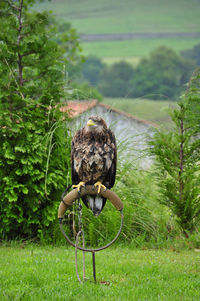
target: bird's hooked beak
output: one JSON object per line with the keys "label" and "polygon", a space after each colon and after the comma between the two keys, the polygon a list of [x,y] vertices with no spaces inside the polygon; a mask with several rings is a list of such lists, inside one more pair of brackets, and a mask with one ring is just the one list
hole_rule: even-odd
{"label": "bird's hooked beak", "polygon": [[87,126],[95,126],[96,125],[90,118],[87,123]]}

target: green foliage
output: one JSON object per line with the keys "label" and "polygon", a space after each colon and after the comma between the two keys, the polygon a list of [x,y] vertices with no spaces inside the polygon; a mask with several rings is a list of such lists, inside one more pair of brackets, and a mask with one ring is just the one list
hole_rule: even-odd
{"label": "green foliage", "polygon": [[[24,1],[21,12],[23,17],[23,21],[17,21],[20,13],[15,5],[10,6],[6,0],[2,10],[2,23],[5,30],[0,32],[1,48],[0,54],[1,64],[0,74],[2,79],[1,82],[1,93],[9,89],[11,92],[14,88],[20,96],[29,97],[36,99],[40,98],[40,102],[49,104],[49,99],[54,99],[57,103],[61,99],[63,92],[62,82],[64,73],[68,73],[68,76],[73,76],[73,72],[70,71],[83,60],[80,56],[80,48],[76,31],[68,24],[57,25],[54,19],[46,12],[41,13],[35,12],[29,13],[27,6],[29,2]],[[18,95],[14,95],[10,101],[13,105],[13,97],[19,104]],[[60,48],[57,46],[59,41]],[[57,30],[61,30],[60,34]]]}
{"label": "green foliage", "polygon": [[82,49],[80,45],[80,41],[79,36],[76,30],[72,27],[70,23],[62,22],[57,23],[54,18],[53,20],[52,18],[52,23],[56,28],[57,29],[56,34],[51,38],[59,45],[62,50],[64,56],[64,60],[63,62],[65,66],[65,80],[67,81],[71,81],[75,79],[80,74],[81,64],[82,64],[84,60],[83,56],[80,55],[82,51]]}
{"label": "green foliage", "polygon": [[[191,79],[187,93],[183,97],[183,98],[178,104],[179,108],[173,111],[171,115],[174,125],[174,129],[169,132],[165,132],[162,130],[156,130],[153,138],[150,142],[151,147],[151,152],[155,157],[157,168],[157,180],[160,186],[161,194],[160,201],[171,209],[172,213],[176,216],[177,221],[182,229],[186,236],[188,236],[188,232],[192,233],[196,228],[200,220],[200,184],[199,164],[200,152],[199,125],[196,120],[199,120],[199,104],[200,100],[199,93],[199,72],[195,77]],[[198,83],[195,89],[196,93],[194,95],[193,86],[194,82]],[[193,99],[195,99],[197,106],[194,107]]]}
{"label": "green foliage", "polygon": [[87,83],[79,84],[74,83],[69,86],[68,87],[66,91],[66,99],[69,100],[86,100],[91,99],[91,100],[95,99],[99,101],[102,101],[102,96],[97,89],[91,86]]}
{"label": "green foliage", "polygon": [[[64,95],[64,72],[63,64],[65,60],[62,50],[52,38],[55,33],[56,29],[47,13],[29,12],[28,7],[35,1],[23,0],[17,1],[5,1],[0,3],[1,13],[1,23],[5,30],[0,32],[0,110],[1,114],[0,121],[0,141],[1,145],[0,156],[0,174],[1,178],[0,187],[0,206],[1,210],[0,231],[1,238],[32,237],[36,236],[40,238],[50,237],[49,229],[55,220],[58,205],[57,201],[68,181],[69,170],[70,144],[71,138],[59,109],[61,99]],[[69,58],[74,55],[68,52]]]}
{"label": "green foliage", "polygon": [[189,59],[190,59],[194,60],[197,66],[200,66],[200,44],[195,45],[192,49],[188,49],[181,51],[181,55],[186,58]]}
{"label": "green foliage", "polygon": [[84,79],[85,79],[93,86],[97,86],[98,82],[100,78],[100,74],[104,66],[104,65],[100,59],[94,56],[90,56],[88,57],[87,57],[85,62],[84,63],[82,67],[82,72]]}
{"label": "green foliage", "polygon": [[57,210],[60,193],[64,188],[67,182],[68,168],[67,156],[69,156],[69,152],[70,144],[66,145],[65,126],[61,120],[59,121],[58,113],[47,110],[45,106],[39,105],[29,99],[27,106],[23,107],[15,116],[13,113],[13,120],[10,119],[9,112],[2,112],[0,141],[1,145],[0,158],[0,170],[1,182],[0,186],[1,210],[0,235],[5,238],[28,237],[35,237],[47,234],[47,229],[56,218],[55,214]]}
{"label": "green foliage", "polygon": [[[61,61],[61,52],[58,48],[55,42],[50,39],[51,30],[45,30],[49,23],[47,13],[35,13],[29,14],[22,11],[24,20],[26,26],[20,23],[16,25],[17,10],[13,9],[13,12],[9,18],[5,16],[2,20],[6,31],[1,31],[0,38],[2,42],[0,54],[1,62],[1,67],[0,71],[1,77],[1,98],[4,103],[10,103],[10,109],[15,109],[15,105],[18,107],[23,104],[22,98],[24,97],[37,99],[40,98],[40,102],[44,103],[49,103],[49,99],[54,99],[58,102],[62,94],[62,91],[60,83],[62,76],[63,69]],[[4,96],[8,100],[4,101]],[[10,92],[8,96],[8,91]]]}
{"label": "green foliage", "polygon": [[177,99],[180,95],[184,88],[184,86],[188,81],[191,75],[191,73],[194,67],[190,62],[184,60],[173,51],[163,46],[154,50],[150,55],[149,59],[144,59],[140,62],[138,66],[134,77],[130,82],[130,95],[134,97],[144,97],[152,99],[160,99],[164,98],[171,99]]}
{"label": "green foliage", "polygon": [[[112,190],[115,191],[122,201],[124,205],[124,223],[120,237],[118,239],[118,243],[129,244],[140,247],[151,242],[154,247],[160,247],[160,245],[166,244],[166,239],[175,234],[173,233],[168,233],[167,226],[169,219],[169,214],[162,206],[156,203],[158,188],[152,181],[151,173],[138,171],[132,167],[130,162],[121,164],[119,161],[118,167],[116,183]],[[89,209],[82,205],[82,218],[85,241],[87,246],[98,247],[102,246],[110,242],[116,235],[120,227],[120,214],[108,199],[107,202],[101,214],[96,218]],[[78,211],[76,206],[66,213],[66,221],[65,230],[73,240],[74,231],[69,233],[70,224],[69,223],[71,213],[75,214],[74,219],[76,226],[76,232],[78,232]],[[58,233],[55,237],[55,243],[62,243],[63,239],[59,237],[59,229],[57,229]]]}
{"label": "green foliage", "polygon": [[123,61],[113,64],[110,68],[109,66],[103,70],[100,77],[100,81],[98,86],[100,91],[104,96],[113,97],[126,97],[129,93],[129,83],[130,79],[134,76],[134,70],[132,66],[128,63]]}
{"label": "green foliage", "polygon": [[193,125],[194,133],[195,136],[198,136],[200,129],[200,83],[200,68],[197,68],[193,74],[189,84],[189,87],[185,96],[187,100],[187,103],[189,111],[187,115],[187,121]]}
{"label": "green foliage", "polygon": [[[176,100],[180,95],[184,88],[184,85],[187,83],[194,68],[194,64],[190,61],[182,58],[172,50],[163,46],[152,51],[149,58],[146,58],[140,61],[137,67],[135,68],[129,63],[122,61],[115,63],[110,66],[101,64],[99,59],[97,67],[97,60],[91,59],[87,66],[87,60],[85,64],[85,73],[86,79],[92,82],[92,78],[94,78],[93,84],[96,84],[100,92],[107,97],[133,97],[131,98],[143,97],[151,99],[171,99]],[[93,77],[95,73],[97,77]]]}

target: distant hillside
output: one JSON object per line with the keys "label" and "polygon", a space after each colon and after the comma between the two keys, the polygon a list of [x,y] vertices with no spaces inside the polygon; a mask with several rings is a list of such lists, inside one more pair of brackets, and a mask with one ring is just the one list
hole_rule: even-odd
{"label": "distant hillside", "polygon": [[[147,39],[141,38],[141,35],[130,40],[125,40],[121,39],[118,41],[97,41],[83,42],[83,50],[86,55],[93,54],[105,58],[111,58],[140,57],[144,55],[148,55],[152,49],[161,45],[165,45],[177,51],[192,47],[196,44],[200,42],[200,38],[196,36],[165,37],[167,33],[200,33],[200,0],[146,0],[95,0],[54,0],[50,1],[46,1],[38,4],[34,7],[39,10],[51,10],[57,18],[67,22],[71,22],[74,28],[76,28],[79,34],[89,35],[106,34],[140,34],[142,33],[154,35]],[[166,33],[164,35],[159,38],[153,34],[157,33]]]}
{"label": "distant hillside", "polygon": [[158,32],[200,32],[200,1],[196,0],[136,0],[99,0],[53,0],[36,5],[41,9],[52,10],[57,17],[67,21],[71,21],[80,33],[91,34],[113,33]]}

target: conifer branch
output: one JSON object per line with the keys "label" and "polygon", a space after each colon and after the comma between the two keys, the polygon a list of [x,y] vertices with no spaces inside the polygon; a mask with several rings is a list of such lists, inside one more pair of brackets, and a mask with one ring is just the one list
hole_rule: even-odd
{"label": "conifer branch", "polygon": [[23,100],[25,98],[21,91],[20,90],[19,84],[18,83],[12,70],[10,67],[8,62],[6,58],[4,58],[5,62],[8,67],[15,82],[18,88],[20,95],[22,98]]}
{"label": "conifer branch", "polygon": [[16,6],[8,0],[7,1],[7,2],[9,5],[11,7],[16,10],[19,10],[19,7]]}

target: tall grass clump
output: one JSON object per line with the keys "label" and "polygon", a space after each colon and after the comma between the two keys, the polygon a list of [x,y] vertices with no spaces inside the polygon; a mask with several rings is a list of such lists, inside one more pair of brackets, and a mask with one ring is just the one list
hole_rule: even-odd
{"label": "tall grass clump", "polygon": [[[124,212],[124,222],[120,236],[118,239],[117,243],[131,245],[135,247],[139,247],[150,246],[156,248],[163,247],[167,242],[171,238],[177,234],[176,229],[174,229],[174,222],[171,218],[169,212],[157,202],[158,188],[152,181],[152,177],[151,172],[134,169],[130,169],[130,165],[118,170],[117,180],[115,185],[112,189],[120,198],[124,205],[123,214]],[[108,200],[102,212],[97,218],[93,216],[92,212],[82,204],[82,228],[84,232],[85,239],[87,246],[98,247],[105,245],[113,239],[119,230],[120,224],[120,214]],[[73,239],[79,231],[79,216],[78,204],[74,204],[72,208],[65,213],[65,223],[64,227],[67,234]],[[61,243],[65,240],[58,234],[55,240],[55,243]]]}

